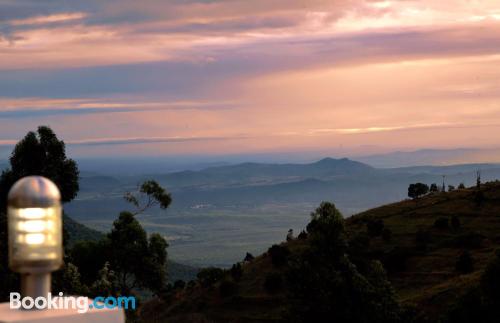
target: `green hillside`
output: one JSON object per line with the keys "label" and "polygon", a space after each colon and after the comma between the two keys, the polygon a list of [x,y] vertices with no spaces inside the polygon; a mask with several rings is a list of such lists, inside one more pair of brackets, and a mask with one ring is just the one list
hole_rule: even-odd
{"label": "green hillside", "polygon": [[[396,291],[399,302],[404,305],[415,306],[416,316],[426,317],[431,321],[437,321],[464,292],[479,282],[480,276],[486,265],[494,256],[495,249],[500,248],[500,181],[481,185],[482,198],[478,200],[476,188],[471,188],[445,193],[435,193],[416,200],[408,200],[376,208],[354,216],[346,220],[346,229],[351,260],[361,269],[368,260],[379,259],[385,265],[389,279]],[[272,273],[285,276],[286,266],[279,267],[272,265],[270,254],[266,253],[242,265],[243,273],[240,280],[234,282],[228,292],[228,284],[219,282],[211,287],[202,287],[199,282],[187,288],[177,290],[175,294],[167,299],[150,301],[141,308],[140,315],[144,322],[280,322],[287,308],[288,300],[288,289],[286,285],[272,291],[265,285]],[[457,259],[466,249],[473,258],[473,270],[465,275],[456,270]],[[288,248],[292,257],[308,247],[308,239],[297,239],[281,244]],[[222,281],[233,281],[228,271]]]}

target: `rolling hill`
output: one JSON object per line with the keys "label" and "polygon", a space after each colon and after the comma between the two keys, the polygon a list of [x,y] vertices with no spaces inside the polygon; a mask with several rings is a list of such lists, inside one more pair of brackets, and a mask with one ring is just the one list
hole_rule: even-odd
{"label": "rolling hill", "polygon": [[[500,247],[500,182],[491,182],[481,186],[482,198],[478,201],[476,188],[472,188],[428,195],[416,201],[408,200],[383,206],[352,216],[345,221],[350,249],[357,245],[363,246],[350,253],[353,261],[360,265],[366,260],[375,259],[381,260],[388,272],[389,278],[397,293],[399,302],[405,305],[414,305],[418,316],[425,317],[431,322],[436,322],[464,292],[478,284],[480,276],[486,265],[494,256],[494,251]],[[143,306],[139,312],[143,322],[281,322],[288,303],[287,286],[275,292],[266,291],[264,287],[267,276],[272,273],[284,274],[286,269],[273,266],[269,254],[265,253],[249,262],[243,263],[243,276],[236,282],[237,292],[229,296],[224,294],[219,283],[210,289],[197,284],[193,287],[179,290],[171,300],[153,300]],[[473,258],[473,270],[465,274],[456,270],[456,263],[462,251],[468,251]],[[290,250],[292,257],[308,245],[307,239],[294,239],[281,244]],[[368,223],[383,223],[383,227],[393,234],[381,236],[367,233]],[[225,279],[231,279],[228,272]]]}

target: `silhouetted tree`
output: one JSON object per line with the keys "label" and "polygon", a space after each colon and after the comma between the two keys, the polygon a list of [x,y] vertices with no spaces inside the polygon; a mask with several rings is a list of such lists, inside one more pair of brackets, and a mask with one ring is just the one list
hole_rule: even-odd
{"label": "silhouetted tree", "polygon": [[440,192],[439,191],[439,189],[436,183],[432,183],[434,184],[431,184],[429,191],[432,193]]}
{"label": "silhouetted tree", "polygon": [[429,192],[429,188],[428,185],[421,183],[417,183],[413,184],[410,184],[408,188],[408,196],[413,199],[417,199],[422,196],[428,193]]}
{"label": "silhouetted tree", "polygon": [[458,187],[459,190],[462,190],[466,188],[464,183],[460,183]]}
{"label": "silhouetted tree", "polygon": [[141,213],[150,208],[158,205],[162,209],[167,209],[172,201],[170,194],[154,180],[148,180],[143,182],[138,189],[138,192],[128,192],[124,194],[124,199],[134,205],[138,209],[132,214],[136,215]]}
{"label": "silhouetted tree", "polygon": [[157,293],[163,288],[166,283],[166,264],[167,256],[166,249],[168,245],[165,239],[158,234],[152,234],[148,240],[146,232],[135,218],[133,214],[129,212],[122,212],[117,220],[114,221],[113,228],[107,237],[109,244],[109,250],[112,250],[111,257],[111,267],[115,270],[121,294],[128,295],[135,288],[140,287],[147,288]]}
{"label": "silhouetted tree", "polygon": [[451,185],[448,185],[448,192],[451,192],[455,190],[455,186]]}
{"label": "silhouetted tree", "polygon": [[401,310],[390,290],[390,284],[379,269],[371,268],[373,275],[363,276],[350,260],[347,254],[344,226],[344,221],[341,214],[332,203],[323,202],[317,210],[312,213],[312,218],[307,228],[309,235],[310,244],[308,249],[290,260],[287,275],[288,286],[290,291],[289,310],[289,315],[286,319],[290,322],[355,322],[364,323],[401,322]]}
{"label": "silhouetted tree", "polygon": [[[7,239],[7,228],[6,205],[8,192],[14,183],[22,177],[33,175],[37,175],[46,177],[53,181],[58,187],[61,193],[62,202],[68,202],[75,198],[79,190],[79,172],[76,162],[66,157],[65,145],[63,141],[59,140],[52,130],[48,127],[44,126],[40,126],[36,132],[30,132],[20,141],[16,145],[9,158],[10,167],[2,171],[0,178],[0,282],[0,300],[6,299],[9,293],[18,289],[18,277],[8,270],[7,256],[8,252]],[[66,238],[67,233],[63,232]]]}
{"label": "silhouetted tree", "polygon": [[253,260],[254,258],[254,257],[251,253],[247,252],[245,256],[243,261],[245,262],[249,262]]}

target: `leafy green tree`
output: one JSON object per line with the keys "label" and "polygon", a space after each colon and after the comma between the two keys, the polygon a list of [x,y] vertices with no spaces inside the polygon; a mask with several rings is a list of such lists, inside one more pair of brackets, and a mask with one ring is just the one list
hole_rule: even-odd
{"label": "leafy green tree", "polygon": [[287,280],[290,291],[289,301],[290,305],[287,319],[291,322],[355,322],[364,323],[401,322],[401,310],[396,301],[389,283],[385,277],[380,265],[372,265],[373,274],[365,276],[360,273],[355,265],[351,262],[347,253],[344,225],[344,221],[341,214],[332,203],[323,202],[317,210],[313,213],[308,228],[310,246],[301,253],[290,260],[287,275]]}
{"label": "leafy green tree", "polygon": [[120,291],[122,295],[129,295],[133,289],[139,287],[147,288],[158,294],[162,288],[163,289],[166,282],[166,260],[167,258],[166,249],[168,245],[165,239],[158,234],[154,234],[148,239],[145,231],[131,212],[122,212],[117,220],[114,221],[113,228],[107,237],[109,244],[109,250],[112,250],[110,261],[111,265],[116,274]]}

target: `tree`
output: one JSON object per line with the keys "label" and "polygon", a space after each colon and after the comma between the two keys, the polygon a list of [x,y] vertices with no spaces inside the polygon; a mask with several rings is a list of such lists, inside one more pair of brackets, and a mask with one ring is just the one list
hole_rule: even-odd
{"label": "tree", "polygon": [[408,196],[413,199],[417,199],[422,196],[428,193],[429,192],[429,188],[428,185],[421,183],[417,183],[413,184],[410,184],[408,188]]}
{"label": "tree", "polygon": [[350,261],[346,246],[344,223],[342,216],[332,203],[324,202],[312,214],[311,221],[307,227],[310,241],[308,248],[290,260],[288,270],[286,274],[290,294],[289,303],[289,316],[286,321],[295,322],[355,322],[364,323],[401,322],[401,310],[392,293],[389,293],[390,284],[384,276],[380,267],[370,275],[362,275],[357,267]]}
{"label": "tree", "polygon": [[10,167],[4,170],[0,176],[0,282],[0,299],[5,299],[10,291],[16,290],[18,285],[17,280],[17,276],[12,274],[8,269],[7,260],[7,220],[6,216],[7,198],[8,193],[14,183],[22,177],[33,175],[38,175],[46,177],[53,181],[58,187],[61,193],[62,202],[68,202],[75,198],[79,190],[79,171],[76,162],[66,156],[64,141],[59,140],[52,130],[48,127],[44,126],[40,126],[36,132],[28,132],[22,140],[17,143],[9,159]]}
{"label": "tree", "polygon": [[124,199],[134,205],[138,209],[132,214],[136,215],[141,213],[145,211],[150,208],[158,205],[162,209],[167,209],[171,203],[172,199],[170,194],[154,180],[147,180],[141,184],[138,188],[138,192],[128,192],[124,194]]}
{"label": "tree", "polygon": [[339,259],[345,252],[347,245],[345,235],[344,220],[340,212],[333,203],[326,202],[322,202],[318,208],[311,214],[311,222],[307,225],[308,237],[312,246],[323,251],[334,259]]}
{"label": "tree", "polygon": [[65,150],[65,143],[57,138],[54,132],[48,127],[44,126],[40,126],[36,132],[29,132],[15,147],[10,157],[10,169],[4,170],[0,178],[0,202],[1,210],[5,212],[7,195],[12,185],[18,180],[23,177],[33,175],[43,176],[53,181],[57,186],[61,193],[62,202],[69,202],[75,198],[79,190],[79,171],[75,161],[67,158]]}
{"label": "tree", "polygon": [[451,192],[455,190],[455,186],[451,185],[448,185],[448,192]]}
{"label": "tree", "polygon": [[158,234],[152,234],[148,241],[146,232],[135,218],[133,214],[125,211],[121,213],[118,219],[114,221],[112,230],[107,236],[107,240],[109,244],[111,262],[111,266],[115,271],[120,291],[122,295],[129,295],[134,288],[143,287],[158,293],[164,288],[166,281],[166,264],[167,256],[166,249],[168,245],[165,239]]}
{"label": "tree", "polygon": [[439,191],[439,189],[436,183],[432,183],[434,184],[431,184],[429,191],[432,193],[440,192]]}
{"label": "tree", "polygon": [[466,188],[464,183],[460,183],[458,187],[459,190],[462,190]]}
{"label": "tree", "polygon": [[254,256],[251,253],[247,252],[245,256],[243,261],[245,262],[249,262],[253,260],[254,260]]}

